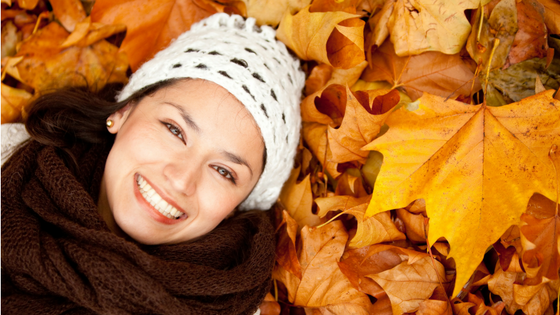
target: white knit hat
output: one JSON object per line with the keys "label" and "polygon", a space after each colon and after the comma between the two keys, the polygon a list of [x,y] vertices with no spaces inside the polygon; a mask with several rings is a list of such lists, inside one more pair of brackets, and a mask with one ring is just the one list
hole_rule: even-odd
{"label": "white knit hat", "polygon": [[300,62],[289,54],[284,44],[275,39],[275,31],[267,26],[258,27],[253,18],[245,19],[237,15],[230,16],[224,13],[219,13],[192,25],[191,29],[181,35],[165,49],[156,54],[154,58],[143,64],[131,77],[129,82],[118,96],[116,100],[121,101],[147,86],[164,80],[180,78],[196,78],[208,80],[222,86],[238,99],[249,111],[260,128],[267,152],[267,161],[262,175],[248,198],[240,205],[240,209],[269,209],[277,199],[284,183],[287,179],[293,166],[294,158],[299,140],[301,121],[299,105],[306,75],[300,70]]}

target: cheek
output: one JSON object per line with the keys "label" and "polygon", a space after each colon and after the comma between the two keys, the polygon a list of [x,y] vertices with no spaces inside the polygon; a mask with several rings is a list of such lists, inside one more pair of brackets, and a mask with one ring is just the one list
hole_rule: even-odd
{"label": "cheek", "polygon": [[221,187],[210,179],[209,183],[206,185],[202,185],[198,191],[199,205],[199,211],[203,214],[205,218],[216,225],[220,223],[225,218],[239,205],[244,198],[244,196],[240,196],[234,191]]}

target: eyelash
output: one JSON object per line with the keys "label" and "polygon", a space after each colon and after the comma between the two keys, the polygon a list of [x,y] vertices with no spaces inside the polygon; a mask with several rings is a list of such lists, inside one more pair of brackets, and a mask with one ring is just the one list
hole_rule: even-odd
{"label": "eyelash", "polygon": [[[228,170],[222,167],[218,166],[212,166],[218,173],[220,175],[225,179],[230,181],[234,184],[236,184],[235,178],[234,178],[232,173]],[[226,172],[225,175],[220,172],[220,170],[224,170]]]}
{"label": "eyelash", "polygon": [[184,139],[182,129],[179,127],[173,124],[165,122],[162,122],[168,129],[170,132],[178,138],[184,143],[186,143]]}

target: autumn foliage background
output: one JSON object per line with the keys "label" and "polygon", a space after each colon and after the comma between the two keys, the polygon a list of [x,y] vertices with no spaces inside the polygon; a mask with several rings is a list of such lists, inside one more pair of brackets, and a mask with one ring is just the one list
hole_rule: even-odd
{"label": "autumn foliage background", "polygon": [[551,0],[153,0],[2,0],[2,123],[25,120],[29,104],[37,96],[65,86],[85,86],[98,91],[108,84],[123,83],[144,62],[195,22],[218,11],[257,18],[257,22],[278,28],[277,36],[302,60],[302,68],[308,75],[301,107],[303,122],[302,139],[295,168],[276,205],[277,257],[272,291],[261,307],[262,314],[550,314],[557,312],[559,252],[560,114],[560,2]]}

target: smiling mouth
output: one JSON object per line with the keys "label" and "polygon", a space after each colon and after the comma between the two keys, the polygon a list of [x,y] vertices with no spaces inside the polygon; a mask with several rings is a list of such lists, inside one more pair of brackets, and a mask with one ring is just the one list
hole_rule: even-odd
{"label": "smiling mouth", "polygon": [[170,219],[178,219],[187,214],[178,210],[173,206],[166,201],[154,190],[142,176],[138,174],[136,181],[140,192],[142,196],[151,206],[157,210],[163,215]]}

